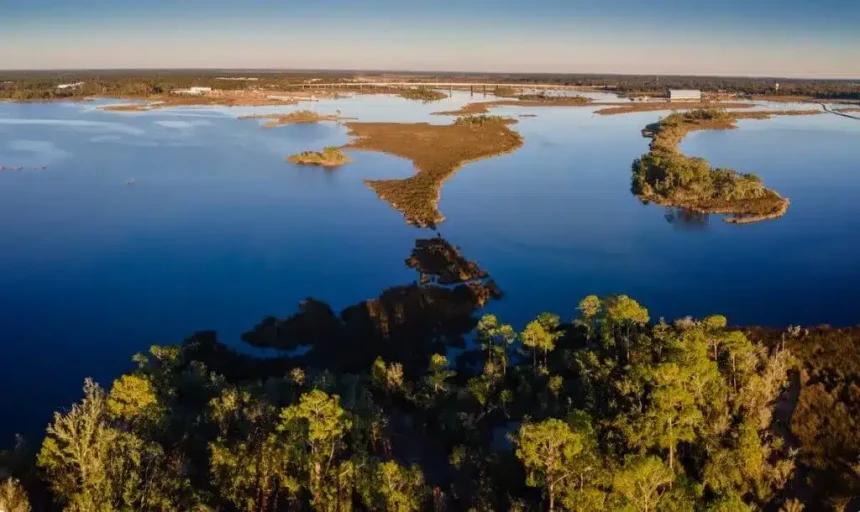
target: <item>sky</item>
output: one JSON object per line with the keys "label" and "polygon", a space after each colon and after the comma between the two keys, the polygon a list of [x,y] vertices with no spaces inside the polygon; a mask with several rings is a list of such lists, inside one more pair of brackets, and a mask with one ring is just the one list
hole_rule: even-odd
{"label": "sky", "polygon": [[294,69],[382,69],[389,70],[722,75],[839,78],[860,78],[860,0],[399,0],[0,0],[0,69],[261,68]]}

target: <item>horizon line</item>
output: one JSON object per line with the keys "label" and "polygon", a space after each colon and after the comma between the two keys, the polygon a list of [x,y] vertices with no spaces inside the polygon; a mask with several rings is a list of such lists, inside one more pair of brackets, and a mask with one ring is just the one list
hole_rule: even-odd
{"label": "horizon line", "polygon": [[581,72],[541,71],[520,72],[516,71],[489,71],[477,70],[473,71],[432,69],[432,70],[368,68],[299,68],[277,67],[248,68],[236,67],[171,67],[95,68],[4,68],[0,67],[0,73],[7,72],[21,73],[25,72],[56,73],[109,71],[114,72],[147,71],[180,71],[261,72],[265,73],[282,72],[290,73],[305,72],[313,72],[386,73],[429,74],[473,74],[496,75],[551,75],[597,77],[640,77],[647,76],[681,78],[727,78],[801,80],[844,81],[860,81],[860,76],[852,77],[834,77],[805,75],[791,76],[723,74],[687,74],[665,73]]}

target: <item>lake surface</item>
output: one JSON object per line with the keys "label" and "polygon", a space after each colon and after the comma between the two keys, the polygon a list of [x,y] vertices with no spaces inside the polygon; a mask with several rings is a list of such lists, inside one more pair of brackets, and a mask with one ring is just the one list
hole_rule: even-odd
{"label": "lake surface", "polygon": [[[314,296],[340,308],[376,295],[385,287],[413,282],[415,274],[404,265],[416,238],[432,236],[433,231],[414,228],[361,182],[368,178],[406,177],[414,173],[411,162],[383,154],[357,152],[352,163],[334,171],[297,167],[283,161],[291,153],[346,143],[345,128],[332,123],[261,129],[259,121],[235,119],[242,114],[291,111],[299,107],[233,108],[181,108],[140,113],[105,112],[96,109],[104,101],[84,104],[0,104],[0,165],[26,168],[0,172],[0,415],[15,420],[0,422],[0,446],[11,444],[13,432],[39,433],[54,410],[78,398],[83,378],[91,375],[104,384],[131,367],[130,356],[155,344],[175,343],[197,330],[215,329],[223,341],[240,347],[239,336],[267,314],[288,316],[303,297]],[[793,202],[785,218],[746,226],[727,225],[718,217],[690,216],[641,203],[629,193],[631,161],[648,149],[640,129],[666,113],[654,112],[598,117],[591,108],[504,108],[492,112],[505,115],[538,114],[515,125],[526,144],[514,153],[470,164],[445,183],[439,208],[447,218],[438,231],[492,274],[507,296],[487,308],[518,328],[543,310],[573,317],[577,301],[586,294],[628,293],[650,309],[653,318],[724,313],[733,324],[857,324],[860,281],[860,122],[832,115],[742,121],[737,131],[691,133],[680,148],[687,154],[708,158],[712,164],[754,173]],[[448,123],[453,118],[428,115],[483,98],[455,91],[454,97],[428,105],[383,95],[320,101],[313,108],[369,121]]]}

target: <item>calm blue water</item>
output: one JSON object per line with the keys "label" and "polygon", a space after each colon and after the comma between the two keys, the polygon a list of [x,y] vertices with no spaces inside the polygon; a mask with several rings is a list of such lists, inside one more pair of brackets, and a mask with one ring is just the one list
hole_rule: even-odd
{"label": "calm blue water", "polygon": [[[403,265],[416,239],[433,233],[404,225],[401,216],[363,185],[362,179],[410,176],[412,163],[387,155],[357,152],[352,164],[332,172],[292,166],[283,159],[294,152],[347,142],[344,129],[332,123],[261,129],[258,122],[234,119],[248,113],[285,112],[291,108],[190,108],[140,113],[113,113],[96,110],[97,104],[0,104],[0,165],[28,168],[0,173],[0,417],[16,419],[0,423],[0,445],[8,444],[14,431],[39,432],[54,410],[77,398],[84,376],[93,376],[104,384],[129,367],[131,355],[154,344],[177,342],[197,329],[217,329],[224,341],[239,345],[239,336],[266,314],[289,315],[301,299],[313,295],[339,308],[378,294],[384,287],[411,282],[416,276]],[[524,109],[502,108],[500,114],[536,113],[515,127],[525,136],[525,146],[515,153],[471,164],[444,184],[440,208],[447,218],[439,231],[490,272],[508,296],[489,308],[519,327],[542,310],[572,317],[577,300],[587,294],[627,293],[648,306],[655,318],[725,313],[733,323],[856,324],[860,245],[860,122],[829,115],[742,122],[739,131],[693,133],[681,147],[716,164],[754,172],[793,202],[784,219],[747,226],[728,226],[715,216],[698,223],[668,222],[665,208],[641,205],[629,192],[631,161],[648,148],[639,131],[661,113],[602,117],[582,108]],[[429,105],[381,96],[322,101],[315,108],[369,121],[450,122],[429,112],[453,109],[471,100],[468,93],[455,93],[453,98]]]}

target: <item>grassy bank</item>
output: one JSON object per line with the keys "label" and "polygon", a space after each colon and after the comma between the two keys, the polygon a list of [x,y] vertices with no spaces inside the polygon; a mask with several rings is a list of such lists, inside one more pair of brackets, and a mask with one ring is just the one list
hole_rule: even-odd
{"label": "grassy bank", "polygon": [[348,123],[349,133],[355,139],[345,147],[356,149],[383,152],[411,160],[417,169],[416,175],[406,179],[370,180],[366,182],[379,196],[401,212],[409,223],[419,226],[433,226],[445,219],[436,207],[442,183],[465,163],[506,153],[518,148],[523,144],[519,134],[509,129],[508,125],[517,121],[493,116],[470,116],[461,118],[449,125],[432,125],[425,123],[404,124],[396,123]]}

